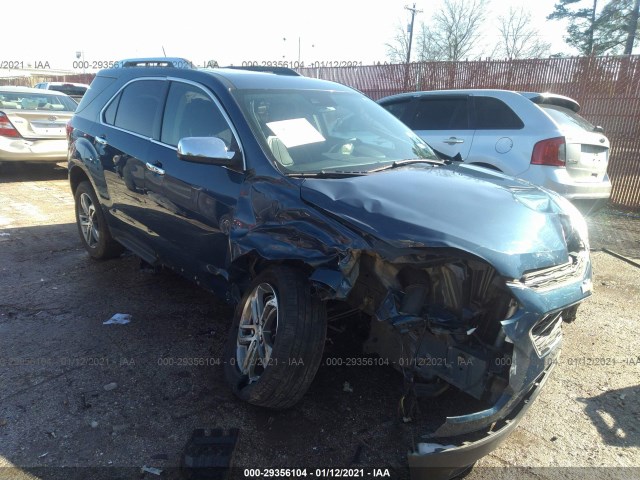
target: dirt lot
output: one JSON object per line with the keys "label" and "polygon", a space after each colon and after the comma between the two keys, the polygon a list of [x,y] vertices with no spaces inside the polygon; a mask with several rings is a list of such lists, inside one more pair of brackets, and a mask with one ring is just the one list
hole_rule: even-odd
{"label": "dirt lot", "polygon": [[[81,248],[73,218],[73,204],[63,168],[30,166],[18,168],[2,166],[0,170],[0,468],[0,479],[101,478],[175,478],[182,449],[194,428],[240,428],[234,463],[240,467],[293,467],[298,468],[347,467],[388,469],[392,478],[409,478],[405,457],[411,443],[446,414],[474,407],[452,391],[436,400],[422,402],[415,422],[403,423],[398,414],[398,401],[404,391],[400,375],[388,367],[321,367],[311,390],[299,405],[289,411],[275,413],[248,406],[235,399],[224,382],[221,365],[201,366],[220,357],[231,314],[229,307],[189,282],[170,274],[145,271],[133,255],[109,262],[92,262]],[[481,460],[466,478],[640,478],[640,269],[602,252],[593,253],[595,295],[581,307],[576,323],[565,325],[562,358],[541,395],[513,435],[498,450]],[[607,212],[589,223],[601,249],[609,239],[629,239],[614,246],[636,259],[640,219],[633,216],[614,218]],[[133,315],[128,325],[103,325],[115,312]],[[326,355],[344,355],[345,334],[333,336],[335,345]],[[162,477],[139,471],[145,465],[164,470]]]}

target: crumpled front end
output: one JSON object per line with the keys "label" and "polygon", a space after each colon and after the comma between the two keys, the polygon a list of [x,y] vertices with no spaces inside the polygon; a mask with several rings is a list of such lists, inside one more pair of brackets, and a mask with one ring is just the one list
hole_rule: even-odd
{"label": "crumpled front end", "polygon": [[[478,170],[473,178],[454,169],[436,171],[400,170],[391,173],[344,179],[304,180],[300,192],[303,205],[297,202],[294,187],[284,193],[280,185],[262,185],[247,192],[239,210],[231,234],[232,258],[239,262],[259,251],[258,259],[303,265],[318,295],[327,300],[340,300],[371,318],[370,334],[363,347],[365,352],[388,360],[403,376],[414,397],[436,397],[451,387],[460,390],[483,406],[477,412],[448,417],[440,427],[416,440],[408,459],[417,479],[425,472],[429,478],[450,477],[493,450],[510,433],[541,389],[559,354],[562,337],[561,322],[573,320],[577,305],[591,294],[591,268],[585,222],[568,202],[528,185]],[[274,197],[268,189],[278,189],[279,202],[265,201]],[[450,191],[466,192],[464,196],[447,196]],[[421,198],[422,202],[407,202],[407,198]]]}
{"label": "crumpled front end", "polygon": [[379,355],[397,368],[418,397],[434,397],[454,386],[488,407],[474,413],[450,417],[434,432],[427,432],[417,441],[408,457],[415,478],[450,477],[496,448],[513,429],[539,392],[555,363],[560,351],[563,321],[572,321],[577,304],[591,294],[591,267],[587,249],[582,249],[571,256],[567,264],[528,272],[519,279],[507,279],[485,262],[462,252],[432,253],[399,257],[391,261],[370,253],[360,253],[358,278],[348,297],[351,304],[373,316],[370,335],[364,346],[365,352]]}

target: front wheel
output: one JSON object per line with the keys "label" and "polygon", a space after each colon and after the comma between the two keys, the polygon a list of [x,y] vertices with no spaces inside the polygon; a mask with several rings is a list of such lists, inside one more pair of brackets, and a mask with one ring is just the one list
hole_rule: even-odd
{"label": "front wheel", "polygon": [[321,362],[325,342],[327,321],[325,306],[319,299],[312,295],[309,283],[301,272],[287,267],[277,266],[268,269],[256,277],[236,308],[233,324],[228,338],[225,357],[225,375],[234,393],[243,400],[255,405],[276,409],[284,409],[292,406],[300,400],[309,387]]}
{"label": "front wheel", "polygon": [[112,238],[105,220],[103,212],[92,186],[88,181],[83,181],[77,186],[74,197],[75,201],[75,208],[77,227],[84,247],[92,258],[97,259],[105,259],[117,257],[124,251],[123,247]]}

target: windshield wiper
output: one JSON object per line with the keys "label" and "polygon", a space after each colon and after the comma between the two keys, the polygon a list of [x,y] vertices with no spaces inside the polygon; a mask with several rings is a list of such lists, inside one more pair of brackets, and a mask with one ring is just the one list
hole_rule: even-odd
{"label": "windshield wiper", "polygon": [[390,164],[368,171],[370,173],[396,168],[407,165],[417,163],[427,163],[433,165],[445,165],[445,162],[441,160],[431,159],[409,159],[405,160],[394,161]]}
{"label": "windshield wiper", "polygon": [[360,176],[364,175],[368,173],[368,171],[343,171],[337,170],[327,171],[323,170],[319,172],[291,172],[287,173],[287,176],[295,177],[310,178],[341,178],[353,176]]}

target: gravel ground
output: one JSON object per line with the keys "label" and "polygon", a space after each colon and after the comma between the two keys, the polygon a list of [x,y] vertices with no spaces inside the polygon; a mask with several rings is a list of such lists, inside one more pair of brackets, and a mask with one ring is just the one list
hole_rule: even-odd
{"label": "gravel ground", "polygon": [[[231,314],[229,307],[191,283],[173,275],[142,270],[133,255],[106,262],[92,262],[81,248],[73,218],[73,203],[62,167],[4,167],[0,172],[0,463],[0,479],[107,478],[162,478],[151,473],[139,473],[142,465],[164,469],[163,478],[175,478],[183,446],[195,428],[240,428],[234,463],[241,467],[340,467],[389,469],[392,478],[409,478],[405,457],[410,444],[433,422],[449,412],[472,408],[467,399],[452,392],[422,405],[416,422],[403,423],[397,413],[403,384],[397,372],[385,367],[340,368],[323,365],[307,396],[292,410],[274,413],[242,404],[228,391],[219,365],[193,365],[194,361],[214,363],[221,353]],[[466,477],[470,480],[496,478],[640,478],[640,270],[604,252],[593,253],[595,295],[581,307],[576,322],[565,325],[562,358],[540,396],[512,436],[498,449],[480,461]],[[607,209],[589,220],[593,246],[639,258],[640,219]],[[132,314],[131,324],[103,325],[115,312]],[[346,340],[337,335],[336,346]],[[353,391],[345,391],[345,381]],[[331,354],[344,354],[337,348]]]}

